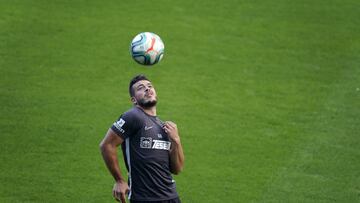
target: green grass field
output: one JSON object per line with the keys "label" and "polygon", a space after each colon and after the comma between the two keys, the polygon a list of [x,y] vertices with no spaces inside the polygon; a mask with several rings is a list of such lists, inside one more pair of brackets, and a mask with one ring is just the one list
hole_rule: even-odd
{"label": "green grass field", "polygon": [[[139,73],[144,73],[153,81],[159,96],[158,114],[162,120],[174,120],[179,126],[186,158],[185,169],[176,179],[179,193],[184,203],[261,202],[360,202],[360,4],[358,0],[336,0],[322,1],[302,0],[250,1],[246,0],[152,1],[106,1],[64,0],[52,1],[0,0],[0,202],[114,202],[111,191],[114,182],[100,155],[98,145],[109,127],[120,114],[131,107],[127,90],[129,79]],[[137,65],[129,56],[129,43],[136,33],[150,30],[161,36],[165,44],[165,56],[160,63],[150,68]]]}

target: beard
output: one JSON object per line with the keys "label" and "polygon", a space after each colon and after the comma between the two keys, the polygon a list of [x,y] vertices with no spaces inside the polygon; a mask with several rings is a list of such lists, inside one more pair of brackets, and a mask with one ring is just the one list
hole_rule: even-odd
{"label": "beard", "polygon": [[156,99],[154,100],[148,100],[148,101],[144,99],[142,99],[138,101],[138,105],[145,109],[153,107],[157,104],[157,100]]}

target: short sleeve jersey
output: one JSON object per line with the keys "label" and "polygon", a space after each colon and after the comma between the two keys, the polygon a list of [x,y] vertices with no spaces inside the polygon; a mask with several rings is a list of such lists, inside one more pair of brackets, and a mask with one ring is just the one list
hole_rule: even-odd
{"label": "short sleeve jersey", "polygon": [[170,170],[170,157],[169,152],[171,145],[168,135],[165,132],[162,127],[162,122],[158,117],[148,115],[141,109],[137,107],[133,107],[133,108],[121,115],[119,119],[112,125],[111,129],[124,139],[122,146],[123,153],[127,169],[129,173],[129,184],[130,190],[129,195],[129,199],[136,201],[159,201],[172,199],[178,197],[175,182],[172,178]]}

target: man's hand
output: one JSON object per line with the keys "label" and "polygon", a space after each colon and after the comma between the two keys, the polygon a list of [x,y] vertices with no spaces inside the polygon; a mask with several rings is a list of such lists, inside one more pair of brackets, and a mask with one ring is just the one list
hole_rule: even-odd
{"label": "man's hand", "polygon": [[126,181],[119,181],[115,183],[113,189],[113,195],[116,200],[122,203],[126,203],[126,195],[127,195],[129,191],[129,187]]}
{"label": "man's hand", "polygon": [[164,124],[163,128],[168,135],[171,141],[173,141],[177,143],[181,142],[180,141],[179,133],[178,132],[177,125],[174,123],[170,121],[166,121]]}

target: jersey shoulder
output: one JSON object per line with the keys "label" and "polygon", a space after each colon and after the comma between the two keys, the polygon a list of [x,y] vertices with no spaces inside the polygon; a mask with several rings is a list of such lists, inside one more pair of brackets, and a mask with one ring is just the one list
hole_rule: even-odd
{"label": "jersey shoulder", "polygon": [[129,122],[141,122],[144,118],[144,113],[139,108],[135,107],[132,108],[122,114],[120,117],[121,118],[129,120]]}
{"label": "jersey shoulder", "polygon": [[120,136],[124,138],[125,138],[136,132],[143,124],[144,122],[144,116],[142,111],[136,107],[133,107],[127,111],[122,114],[117,121],[114,122],[111,128]]}

